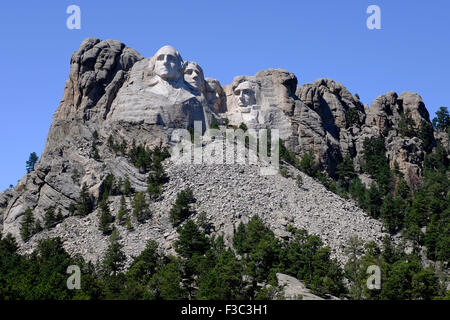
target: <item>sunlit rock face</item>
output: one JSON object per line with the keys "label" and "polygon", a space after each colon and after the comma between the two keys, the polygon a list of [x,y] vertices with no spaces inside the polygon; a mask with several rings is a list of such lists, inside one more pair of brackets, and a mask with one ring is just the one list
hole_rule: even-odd
{"label": "sunlit rock face", "polygon": [[[239,76],[229,85],[222,87],[218,80],[204,77],[203,69],[196,63],[184,61],[180,53],[171,46],[162,47],[152,58],[146,58],[119,41],[88,38],[72,56],[69,75],[61,102],[53,117],[45,148],[33,171],[25,175],[13,189],[0,193],[0,230],[4,236],[10,232],[17,238],[22,249],[28,245],[29,250],[42,236],[61,236],[70,252],[77,252],[96,260],[107,246],[107,240],[98,229],[97,209],[86,218],[69,217],[71,205],[78,204],[81,188],[85,183],[98,208],[103,182],[111,172],[118,179],[128,179],[136,192],[146,192],[148,174],[140,171],[123,152],[118,154],[108,144],[110,135],[118,143],[126,143],[128,153],[133,142],[149,147],[168,143],[175,128],[190,128],[195,120],[201,121],[205,130],[214,120],[223,125],[226,117],[236,127],[244,122],[248,127],[277,129],[287,148],[300,159],[306,152],[313,151],[317,166],[332,175],[345,155],[351,156],[358,174],[363,157],[363,146],[365,138],[385,137],[386,154],[393,169],[396,162],[409,184],[415,185],[422,174],[424,144],[420,137],[402,137],[399,131],[399,120],[408,111],[418,130],[421,122],[430,125],[428,113],[420,96],[413,93],[398,94],[391,92],[377,98],[370,107],[364,105],[341,84],[330,79],[321,79],[297,87],[296,75],[281,69],[268,69],[251,76]],[[256,167],[202,165],[198,167],[167,165],[170,180],[164,187],[163,200],[152,207],[155,214],[148,223],[140,225],[136,231],[121,230],[128,254],[138,255],[149,238],[168,248],[176,231],[169,222],[168,213],[174,202],[178,191],[193,186],[195,195],[207,213],[217,232],[223,232],[231,237],[235,226],[239,224],[242,213],[257,214],[282,234],[287,223],[323,236],[336,255],[342,257],[346,235],[355,234],[368,241],[382,238],[381,225],[348,202],[330,193],[311,178],[303,175],[306,188],[298,189],[294,180],[275,175],[267,179],[258,175]],[[26,208],[33,208],[35,218],[42,220],[49,207],[59,208],[68,221],[46,234],[35,235],[26,245],[20,239],[20,223]],[[435,132],[436,138],[449,148],[448,135]],[[120,199],[116,196],[111,203],[111,212],[117,215]],[[276,218],[278,209],[287,220]],[[347,121],[349,110],[353,115],[353,121]],[[95,158],[94,147],[99,154]]]}
{"label": "sunlit rock face", "polygon": [[148,125],[158,125],[167,128],[189,128],[195,120],[205,122],[202,101],[200,94],[193,91],[190,85],[184,81],[183,68],[184,63],[178,51],[174,47],[164,46],[151,58],[142,60],[135,64],[130,72],[129,78],[118,92],[116,100],[112,104],[110,113],[107,118],[110,122],[123,122]]}
{"label": "sunlit rock face", "polygon": [[185,65],[183,75],[184,73],[184,81],[190,86],[193,91],[199,92],[203,92],[205,80],[202,68],[195,62],[187,62]]}
{"label": "sunlit rock face", "polygon": [[[281,69],[270,69],[259,72],[254,76],[239,76],[234,79],[232,84],[224,87],[226,98],[226,103],[227,111],[221,116],[228,118],[231,124],[238,126],[242,123],[246,124],[250,128],[277,128],[280,132],[280,137],[285,140],[289,138],[292,134],[292,129],[289,117],[293,112],[295,108],[295,99],[293,92],[297,83],[297,79],[293,74]],[[289,86],[293,84],[293,89]]]}
{"label": "sunlit rock face", "polygon": [[205,80],[202,68],[197,63],[184,61],[178,51],[170,46],[164,46],[152,57],[137,62],[130,71],[128,79],[119,91],[116,98],[111,106],[111,111],[107,117],[107,125],[118,130],[124,125],[140,124],[143,130],[148,132],[151,138],[167,143],[173,129],[194,127],[194,121],[200,121],[204,130],[209,127],[210,123],[215,120],[214,110],[220,111],[223,98],[223,90],[218,81],[213,79]]}

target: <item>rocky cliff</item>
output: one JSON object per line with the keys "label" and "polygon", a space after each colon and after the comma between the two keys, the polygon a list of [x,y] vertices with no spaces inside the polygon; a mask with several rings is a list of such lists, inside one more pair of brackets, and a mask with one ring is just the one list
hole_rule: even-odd
{"label": "rocky cliff", "polygon": [[[203,131],[213,124],[239,126],[242,122],[249,128],[277,128],[287,148],[299,157],[312,150],[318,166],[332,176],[345,156],[350,155],[356,169],[360,168],[364,138],[383,136],[391,168],[397,165],[411,185],[420,180],[422,173],[421,165],[426,150],[436,145],[435,139],[446,139],[430,130],[423,130],[422,137],[403,135],[405,117],[413,120],[409,122],[417,130],[430,127],[429,115],[419,94],[405,92],[400,95],[390,92],[379,97],[368,107],[341,84],[327,78],[299,86],[296,75],[280,69],[264,70],[253,76],[239,76],[229,85],[222,87],[218,80],[205,78],[201,67],[197,63],[184,61],[177,50],[169,46],[161,48],[152,58],[144,58],[136,51],[117,41],[90,38],[85,40],[72,56],[70,72],[61,102],[54,115],[44,150],[34,170],[22,178],[15,187],[0,194],[0,205],[2,234],[11,233],[19,240],[23,251],[29,251],[39,238],[58,235],[62,237],[69,252],[78,252],[91,259],[96,259],[106,247],[107,239],[98,229],[97,207],[105,179],[110,172],[117,178],[129,180],[135,192],[147,190],[147,172],[133,165],[126,156],[112,152],[108,142],[109,137],[121,142],[128,151],[132,145],[170,146],[174,129],[193,127],[195,121],[201,121]],[[137,254],[149,239],[156,239],[168,251],[176,233],[167,216],[178,191],[190,185],[197,200],[196,212],[205,211],[216,233],[223,233],[229,241],[237,224],[255,214],[260,215],[281,237],[285,237],[287,224],[303,228],[322,237],[340,261],[346,261],[343,251],[350,236],[358,236],[366,241],[380,241],[384,233],[380,222],[369,217],[348,200],[341,199],[307,176],[290,167],[293,176],[301,174],[305,185],[299,189],[293,179],[280,176],[260,176],[257,165],[176,165],[168,159],[164,163],[169,178],[158,201],[148,199],[152,217],[145,223],[137,223],[133,232],[118,226],[127,254]],[[39,233],[26,242],[20,241],[20,222],[26,209],[31,207],[36,218],[41,219],[50,206],[59,208],[66,219],[51,230]],[[94,212],[85,217],[70,216],[70,207],[78,202],[83,184],[87,187],[95,202]],[[120,197],[112,197],[108,200],[113,215],[117,215]],[[125,202],[130,206],[130,196]]]}

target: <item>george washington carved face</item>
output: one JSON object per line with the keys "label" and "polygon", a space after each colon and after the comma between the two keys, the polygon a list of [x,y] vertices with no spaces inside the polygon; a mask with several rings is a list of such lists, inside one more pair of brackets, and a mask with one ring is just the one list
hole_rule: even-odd
{"label": "george washington carved face", "polygon": [[182,74],[182,59],[179,53],[174,47],[170,46],[164,46],[155,54],[154,61],[154,66],[153,70],[156,75],[165,80],[175,80],[180,78]]}

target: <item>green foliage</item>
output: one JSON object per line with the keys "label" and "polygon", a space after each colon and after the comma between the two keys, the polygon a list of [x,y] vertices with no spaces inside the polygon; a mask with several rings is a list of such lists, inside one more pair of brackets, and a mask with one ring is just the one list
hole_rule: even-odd
{"label": "green foliage", "polygon": [[29,158],[26,162],[26,169],[27,173],[29,173],[34,170],[35,164],[37,163],[38,159],[38,157],[36,153],[34,152],[32,152],[29,157]]}
{"label": "green foliage", "polygon": [[[429,292],[433,292],[433,286],[436,286],[436,279],[434,279],[434,283],[423,283],[429,281],[429,279],[423,279],[423,268],[418,260],[414,259],[411,261],[402,259],[392,264],[389,271],[389,275],[382,288],[381,297],[385,299],[394,300],[403,300],[420,298],[427,299],[431,298]],[[432,277],[434,278],[434,273],[432,273]],[[413,278],[415,278],[414,285],[413,282]],[[421,294],[425,294],[425,296],[421,296]]]}
{"label": "green foliage", "polygon": [[[424,268],[420,261],[420,257],[414,254],[407,255],[401,247],[397,247],[392,244],[387,236],[383,241],[383,245],[384,249],[382,250],[374,243],[368,243],[365,247],[365,254],[358,258],[362,251],[362,246],[359,242],[356,247],[357,254],[350,254],[351,258],[345,266],[346,274],[351,282],[349,294],[352,299],[386,299],[391,300],[432,299],[439,295],[439,291],[438,280],[433,270]],[[378,266],[381,270],[381,286],[380,290],[369,290],[366,283],[368,277],[367,268],[372,265]]]}
{"label": "green foliage", "polygon": [[178,254],[182,257],[188,259],[192,258],[193,255],[203,255],[208,250],[210,245],[208,240],[204,234],[192,220],[188,220],[184,226],[177,229],[179,236],[178,240],[175,243],[175,249]]}
{"label": "green foliage", "polygon": [[35,227],[35,220],[31,208],[27,208],[24,213],[20,226],[20,231],[21,237],[23,241],[27,241],[35,232],[34,233]]}
{"label": "green foliage", "polygon": [[417,136],[419,138],[423,141],[424,145],[424,149],[427,153],[431,152],[433,147],[434,141],[434,136],[433,129],[432,125],[428,122],[422,120],[418,131]]}
{"label": "green foliage", "polygon": [[99,230],[105,235],[111,233],[112,231],[111,223],[114,221],[114,217],[111,215],[108,203],[108,198],[104,197],[100,204],[99,209]]}
{"label": "green foliage", "polygon": [[380,218],[381,210],[380,203],[382,203],[383,199],[383,192],[378,186],[376,183],[372,183],[367,193],[365,208],[373,218]]}
{"label": "green foliage", "polygon": [[280,170],[279,168],[280,174],[281,176],[287,178],[291,177],[290,176],[289,169],[288,171],[287,167],[283,166],[280,166]]}
{"label": "green foliage", "polygon": [[213,129],[219,129],[219,125],[216,121],[212,121],[210,125],[210,128]]}
{"label": "green foliage", "polygon": [[102,182],[99,192],[103,195],[103,200],[106,196],[107,199],[110,196],[118,195],[120,193],[120,189],[119,184],[118,186],[119,181],[116,181],[114,174],[110,173],[106,177]]}
{"label": "green foliage", "polygon": [[[59,238],[41,240],[33,254],[21,256],[17,252],[17,243],[10,234],[0,239],[0,299],[217,299],[278,299],[281,293],[275,278],[277,271],[299,278],[315,294],[323,296],[331,295],[356,299],[427,299],[445,298],[445,291],[441,291],[435,271],[421,266],[419,255],[405,254],[403,248],[394,246],[386,236],[383,241],[383,251],[373,242],[365,245],[357,238],[350,239],[345,252],[350,260],[342,271],[336,261],[330,258],[330,249],[325,247],[318,236],[310,235],[304,230],[287,227],[294,236],[288,240],[278,240],[271,231],[256,215],[246,224],[240,224],[233,238],[234,251],[226,248],[222,237],[210,238],[191,220],[177,230],[179,235],[175,248],[180,257],[165,256],[159,249],[156,241],[149,241],[144,249],[132,262],[129,268],[125,270],[126,257],[116,229],[110,236],[110,243],[104,256],[97,266],[86,262],[79,256],[71,257],[66,253]],[[82,271],[81,290],[68,290],[66,286],[67,275],[66,270],[69,265],[78,265]],[[368,290],[366,283],[368,277],[367,266],[376,265],[381,268],[381,290]],[[343,286],[344,274],[350,282],[350,291]]]}
{"label": "green foliage", "polygon": [[145,249],[134,259],[132,264],[128,273],[133,275],[134,279],[143,283],[147,283],[155,272],[160,262],[161,257],[158,251],[158,245],[156,241],[151,240],[147,242]]}
{"label": "green foliage", "polygon": [[415,130],[416,125],[414,120],[412,118],[410,110],[406,110],[401,116],[399,123],[399,133],[400,133],[402,137],[412,137],[416,136],[416,128]]}
{"label": "green foliage", "polygon": [[182,274],[181,263],[178,259],[174,258],[170,258],[169,262],[160,267],[152,277],[150,281],[150,286],[152,289],[155,299],[172,300],[179,300],[187,298],[187,290],[180,285],[182,278]]}
{"label": "green foliage", "polygon": [[133,216],[135,217],[138,222],[144,222],[148,217],[149,219],[150,213],[149,208],[145,198],[145,193],[141,192],[137,192],[132,202],[133,212]]}
{"label": "green foliage", "polygon": [[345,156],[342,162],[338,164],[336,173],[339,180],[347,182],[353,179],[356,175],[352,160],[351,159],[349,155]]}
{"label": "green foliage", "polygon": [[345,113],[346,124],[346,128],[352,127],[354,124],[359,125],[360,123],[359,113],[357,109],[355,108],[349,108]]}
{"label": "green foliage", "polygon": [[139,169],[140,173],[144,173],[148,171],[150,169],[152,160],[152,153],[148,148],[143,145],[136,146],[135,141],[133,141],[132,147],[128,154],[128,156],[131,162],[135,167]]}
{"label": "green foliage", "polygon": [[168,177],[164,170],[162,163],[161,163],[164,157],[160,156],[161,157],[156,157],[153,163],[152,167],[152,171],[149,175],[147,181],[147,191],[153,199],[157,199],[161,195],[162,191],[162,185],[168,181]]}
{"label": "green foliage", "polygon": [[296,179],[296,184],[300,189],[303,185],[303,179],[301,175],[299,174],[297,174]]}
{"label": "green foliage", "polygon": [[285,249],[282,253],[282,264],[285,268],[284,272],[297,278],[305,282],[315,293],[320,295],[331,294],[338,296],[345,292],[345,288],[343,284],[343,274],[338,265],[337,261],[330,259],[330,249],[327,247],[323,247],[323,243],[318,236],[310,235],[304,230],[299,230],[293,229],[294,237],[287,245]]}
{"label": "green foliage", "polygon": [[116,154],[126,155],[127,151],[127,142],[124,140],[120,143],[114,139],[114,138],[111,134],[108,138],[107,142],[108,148]]}
{"label": "green foliage", "polygon": [[58,238],[40,240],[36,249],[31,255],[23,256],[16,253],[17,245],[14,238],[10,234],[0,240],[0,300],[44,300],[67,299],[73,298],[74,293],[67,289],[66,284],[67,277],[66,272],[67,267],[74,263],[72,259],[65,251],[62,246],[62,241]]}
{"label": "green foliage", "polygon": [[80,192],[80,196],[79,201],[76,207],[77,215],[84,216],[85,216],[92,212],[94,208],[94,205],[93,200],[89,192],[86,184],[83,184],[82,188]]}
{"label": "green foliage", "polygon": [[206,268],[201,272],[197,281],[198,287],[197,299],[206,300],[222,300],[241,299],[245,298],[243,275],[243,266],[237,259],[234,253],[230,250],[226,250],[221,246],[216,244],[215,247],[217,249],[206,254],[212,266],[210,268]]}
{"label": "green foliage", "polygon": [[374,177],[378,184],[382,194],[386,194],[389,190],[388,190],[391,179],[391,173],[388,158],[387,160],[386,153],[385,142],[383,137],[379,137],[375,138],[374,137],[370,138],[366,138],[363,143],[363,163],[362,167],[364,171]]}
{"label": "green foliage", "polygon": [[98,149],[96,145],[94,145],[93,148],[92,154],[92,158],[96,160],[97,161],[101,160],[100,159],[100,157]]}
{"label": "green foliage", "polygon": [[248,128],[246,124],[245,123],[241,123],[239,126],[239,129],[242,129],[245,133],[248,129]]}
{"label": "green foliage", "polygon": [[79,173],[77,168],[74,168],[72,172],[71,178],[74,183],[77,184],[79,183]]}
{"label": "green foliage", "polygon": [[390,194],[385,197],[382,203],[381,212],[380,211],[382,222],[383,220],[384,224],[388,229],[390,233],[394,233],[398,231],[402,228],[404,217],[404,213],[405,205],[402,199],[398,198],[394,199]]}
{"label": "green foliage", "polygon": [[173,206],[170,211],[170,219],[171,223],[175,226],[179,224],[185,220],[190,214],[189,204],[196,202],[192,191],[189,187],[188,189],[182,191],[177,194],[177,198]]}
{"label": "green foliage", "polygon": [[55,214],[55,208],[53,207],[51,207],[47,209],[44,215],[44,228],[48,230],[52,228],[63,220],[63,215],[62,217],[61,209],[59,209],[57,214]]}
{"label": "green foliage", "polygon": [[42,231],[43,231],[43,230],[40,220],[36,220],[35,223],[34,227],[34,231],[32,231],[36,234]]}
{"label": "green foliage", "polygon": [[308,151],[310,152],[305,153],[301,159],[300,164],[300,169],[307,174],[312,177],[316,177],[318,172],[315,161],[315,157],[313,151]]}
{"label": "green foliage", "polygon": [[280,160],[285,161],[285,162],[290,164],[297,168],[299,168],[299,162],[297,156],[296,157],[295,153],[291,152],[285,147],[284,143],[280,138],[279,140],[279,156]]}
{"label": "green foliage", "polygon": [[70,203],[68,210],[70,215],[72,216],[75,215],[77,208],[77,207],[74,203]]}
{"label": "green foliage", "polygon": [[126,260],[126,256],[123,251],[123,245],[120,244],[118,240],[118,234],[115,234],[116,230],[110,237],[110,243],[107,249],[104,257],[102,263],[102,271],[106,276],[111,275],[115,275],[121,270],[122,270],[125,265]]}
{"label": "green foliage", "polygon": [[436,113],[436,116],[432,121],[433,126],[437,129],[444,132],[447,131],[450,126],[450,115],[448,111],[447,107],[442,106]]}
{"label": "green foliage", "polygon": [[123,195],[130,196],[132,194],[133,190],[131,186],[131,183],[129,179],[127,178],[126,178],[123,183],[123,187],[122,187],[121,191]]}
{"label": "green foliage", "polygon": [[129,216],[129,211],[127,207],[126,202],[124,195],[121,196],[120,207],[117,216],[118,223],[122,225],[126,223],[127,219]]}

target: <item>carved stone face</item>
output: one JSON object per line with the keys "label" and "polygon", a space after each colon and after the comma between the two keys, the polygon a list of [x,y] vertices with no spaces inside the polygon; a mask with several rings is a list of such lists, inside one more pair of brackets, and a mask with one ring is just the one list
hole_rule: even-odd
{"label": "carved stone face", "polygon": [[184,77],[185,82],[187,83],[193,88],[197,91],[201,91],[202,88],[204,83],[204,77],[202,69],[198,65],[197,63],[189,62],[185,68]]}
{"label": "carved stone face", "polygon": [[244,81],[239,84],[234,90],[234,96],[236,97],[237,101],[237,105],[240,107],[247,107],[256,104],[255,92],[251,85],[249,81]]}
{"label": "carved stone face", "polygon": [[158,51],[155,55],[154,69],[154,73],[164,80],[171,80],[181,78],[182,61],[181,57],[179,53],[176,49],[171,46],[165,46],[158,50]]}

